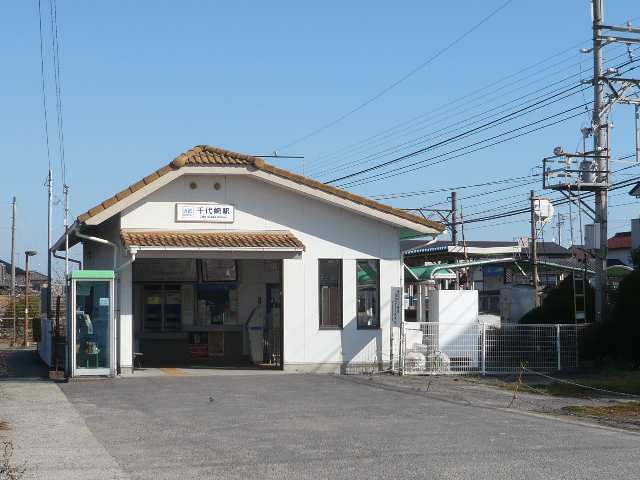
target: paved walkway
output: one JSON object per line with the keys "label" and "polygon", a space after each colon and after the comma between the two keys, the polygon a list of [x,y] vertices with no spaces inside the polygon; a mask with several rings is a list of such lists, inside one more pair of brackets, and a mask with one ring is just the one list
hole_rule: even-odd
{"label": "paved walkway", "polygon": [[92,433],[79,413],[70,403],[57,385],[46,378],[47,371],[37,362],[35,350],[0,350],[0,420],[8,423],[9,431],[0,432],[0,439],[12,441],[15,450],[13,460],[14,465],[26,464],[25,479],[69,480],[78,479],[120,479],[129,478]]}

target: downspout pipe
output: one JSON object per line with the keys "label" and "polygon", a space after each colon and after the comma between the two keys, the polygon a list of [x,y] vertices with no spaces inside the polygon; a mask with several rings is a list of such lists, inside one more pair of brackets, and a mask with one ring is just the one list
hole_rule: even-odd
{"label": "downspout pipe", "polygon": [[79,260],[71,258],[68,258],[64,256],[59,255],[54,251],[52,249],[52,254],[55,258],[63,260],[67,260],[70,262],[77,264],[79,267],[79,269],[82,269],[82,262]]}
{"label": "downspout pipe", "polygon": [[80,227],[76,225],[74,232],[77,237],[80,238],[97,243],[106,245],[110,246],[113,250],[113,268],[114,274],[117,269],[117,248],[116,244],[108,240],[102,238],[91,236],[86,235],[80,232]]}

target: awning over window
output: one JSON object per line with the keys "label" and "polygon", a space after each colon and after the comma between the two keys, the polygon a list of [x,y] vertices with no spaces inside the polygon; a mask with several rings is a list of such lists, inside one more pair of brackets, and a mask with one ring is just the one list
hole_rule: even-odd
{"label": "awning over window", "polygon": [[123,246],[127,249],[136,248],[146,250],[235,250],[278,251],[303,251],[305,247],[293,234],[287,231],[153,231],[144,231],[122,230],[121,235]]}

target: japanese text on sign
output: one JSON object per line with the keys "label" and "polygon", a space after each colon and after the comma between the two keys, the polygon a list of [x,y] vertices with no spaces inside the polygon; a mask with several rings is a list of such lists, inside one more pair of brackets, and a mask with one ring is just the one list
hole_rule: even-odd
{"label": "japanese text on sign", "polygon": [[230,205],[212,204],[176,204],[176,220],[179,222],[209,222],[230,223],[234,221],[234,206]]}

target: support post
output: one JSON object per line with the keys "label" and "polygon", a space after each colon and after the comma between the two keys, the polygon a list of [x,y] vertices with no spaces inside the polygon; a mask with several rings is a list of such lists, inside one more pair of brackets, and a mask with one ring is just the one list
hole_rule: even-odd
{"label": "support post", "polygon": [[538,287],[539,289],[538,280],[537,249],[537,233],[535,213],[535,202],[536,200],[533,189],[530,192],[530,213],[531,233],[530,256],[530,263],[532,275],[532,283],[534,290],[534,305],[537,306],[539,305]]}
{"label": "support post", "polygon": [[30,255],[25,251],[25,296],[24,319],[23,346],[25,347],[29,346],[28,337],[29,321],[28,323],[29,307],[29,257]]}
{"label": "support post", "polygon": [[597,182],[606,184],[595,192],[595,223],[600,224],[600,243],[596,256],[596,266],[595,321],[602,321],[606,320],[607,300],[606,290],[607,280],[606,274],[608,227],[607,211],[608,205],[608,164],[609,152],[606,145],[607,141],[606,135],[608,127],[608,122],[606,113],[603,109],[605,103],[603,77],[602,42],[600,31],[603,20],[603,0],[592,0],[593,12],[592,24],[593,36],[593,81],[594,100],[592,116],[592,124],[594,140],[594,151],[597,156]]}
{"label": "support post", "polygon": [[556,324],[556,341],[557,363],[557,370],[560,371],[561,369],[561,336],[560,338],[561,330],[561,326],[560,324]]}
{"label": "support post", "polygon": [[453,191],[451,194],[451,210],[452,214],[451,219],[452,217],[451,224],[451,237],[452,245],[457,245],[457,192]]}
{"label": "support post", "polygon": [[12,340],[12,346],[16,346],[16,293],[15,289],[16,267],[16,244],[15,240],[16,228],[16,197],[13,195],[12,204],[12,218],[11,251],[11,285],[10,292],[11,294],[13,323]]}
{"label": "support post", "polygon": [[635,118],[636,116],[636,162],[640,164],[640,104],[636,103],[635,105],[636,113]]}
{"label": "support post", "polygon": [[48,206],[47,229],[47,277],[46,308],[46,318],[51,320],[52,316],[51,306],[52,308],[52,258],[50,248],[51,248],[52,226],[52,210],[53,188],[52,170],[49,167],[48,176]]}
{"label": "support post", "polygon": [[481,374],[484,375],[486,374],[486,323],[482,322],[481,339]]}

